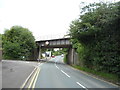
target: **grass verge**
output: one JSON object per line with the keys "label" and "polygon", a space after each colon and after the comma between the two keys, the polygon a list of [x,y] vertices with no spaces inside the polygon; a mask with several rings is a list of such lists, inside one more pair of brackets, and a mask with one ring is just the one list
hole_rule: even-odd
{"label": "grass verge", "polygon": [[67,54],[64,54],[64,59],[63,57],[64,63],[67,63]]}
{"label": "grass verge", "polygon": [[77,65],[72,65],[72,67],[76,68],[76,69],[84,71],[90,74],[95,75],[95,76],[107,81],[108,81],[120,86],[120,78],[118,78],[118,76],[114,74],[104,72],[100,72],[93,70],[90,69],[85,67],[75,66]]}

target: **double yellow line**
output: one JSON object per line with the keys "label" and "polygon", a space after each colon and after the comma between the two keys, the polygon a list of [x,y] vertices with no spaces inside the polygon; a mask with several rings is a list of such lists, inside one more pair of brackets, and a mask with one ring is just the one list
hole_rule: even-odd
{"label": "double yellow line", "polygon": [[[35,87],[35,85],[40,71],[40,68],[38,67],[36,67],[28,77],[24,83],[21,87],[21,89],[19,90],[24,90],[24,88],[28,88],[28,90],[32,88],[33,90]],[[24,87],[28,84],[29,84],[28,87]]]}
{"label": "double yellow line", "polygon": [[36,82],[40,71],[40,68],[38,66],[37,69],[28,87],[29,90],[30,88],[34,89],[35,87]]}

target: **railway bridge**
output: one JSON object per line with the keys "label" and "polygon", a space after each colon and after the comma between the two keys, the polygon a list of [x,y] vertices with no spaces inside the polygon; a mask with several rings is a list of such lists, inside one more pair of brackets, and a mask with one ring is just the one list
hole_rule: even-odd
{"label": "railway bridge", "polygon": [[72,42],[71,44],[70,38],[61,38],[57,39],[45,40],[36,41],[37,47],[38,45],[36,57],[37,59],[41,59],[41,54],[42,54],[41,50],[44,48],[68,48],[68,53],[67,57],[68,61],[68,64],[74,64],[78,63],[78,60],[76,58],[78,57],[76,52],[75,51],[72,47]]}

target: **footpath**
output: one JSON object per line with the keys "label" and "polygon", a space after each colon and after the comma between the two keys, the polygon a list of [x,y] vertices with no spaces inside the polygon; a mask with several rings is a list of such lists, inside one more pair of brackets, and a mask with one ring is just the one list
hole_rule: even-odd
{"label": "footpath", "polygon": [[2,60],[2,88],[20,88],[22,86],[26,79],[34,69],[37,65],[37,62],[23,61],[19,61],[15,60],[17,61],[13,60]]}

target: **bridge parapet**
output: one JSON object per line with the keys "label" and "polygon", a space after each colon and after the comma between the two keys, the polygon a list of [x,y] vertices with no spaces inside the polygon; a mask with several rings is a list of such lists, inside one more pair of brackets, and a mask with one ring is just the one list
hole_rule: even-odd
{"label": "bridge parapet", "polygon": [[70,38],[60,38],[62,39],[58,39],[46,40],[36,41],[37,44],[42,48],[64,48],[71,47],[72,43],[70,42]]}

